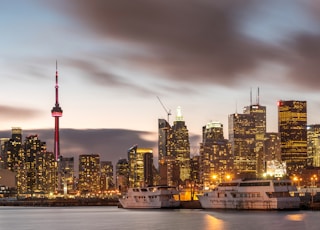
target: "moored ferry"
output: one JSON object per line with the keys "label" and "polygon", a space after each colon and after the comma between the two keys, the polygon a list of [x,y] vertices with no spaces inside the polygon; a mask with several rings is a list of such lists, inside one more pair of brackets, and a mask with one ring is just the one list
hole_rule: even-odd
{"label": "moored ferry", "polygon": [[144,208],[148,209],[148,208],[152,209],[161,208],[176,208],[180,207],[180,202],[178,198],[179,192],[176,187],[170,186],[151,186],[153,187],[135,188],[129,188],[128,192],[121,198],[118,199],[120,203],[123,208],[132,209]]}
{"label": "moored ferry", "polygon": [[202,208],[207,209],[240,209],[271,210],[300,209],[300,199],[298,196],[294,196],[294,191],[298,190],[293,186],[290,180],[235,180],[233,181],[220,183],[216,188],[201,195],[197,195]]}

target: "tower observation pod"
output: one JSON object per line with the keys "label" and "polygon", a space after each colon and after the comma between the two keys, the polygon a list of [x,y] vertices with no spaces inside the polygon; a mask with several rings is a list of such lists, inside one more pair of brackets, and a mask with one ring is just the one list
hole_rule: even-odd
{"label": "tower observation pod", "polygon": [[60,155],[60,149],[59,130],[59,118],[63,116],[62,115],[63,112],[59,104],[58,95],[59,88],[58,81],[58,68],[57,63],[56,61],[56,65],[55,90],[55,104],[51,111],[52,117],[54,117],[55,121],[54,141],[54,150],[55,158],[57,161]]}

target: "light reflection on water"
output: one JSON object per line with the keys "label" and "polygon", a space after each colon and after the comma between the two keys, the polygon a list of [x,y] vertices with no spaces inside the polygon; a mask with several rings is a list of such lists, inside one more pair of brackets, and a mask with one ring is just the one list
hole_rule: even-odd
{"label": "light reflection on water", "polygon": [[279,229],[284,230],[288,229],[293,230],[318,230],[320,223],[320,211],[294,211],[290,212],[262,211],[219,211],[195,209],[157,210],[131,210],[119,209],[116,207],[47,207],[0,207],[0,230],[12,229],[19,230],[32,230],[36,229],[55,230],[103,230],[107,229],[154,230],[166,230],[173,229],[177,230],[181,229],[186,230],[207,230],[211,229],[218,230],[252,230],[275,230]]}
{"label": "light reflection on water", "polygon": [[227,227],[225,223],[221,220],[213,216],[209,215],[205,215],[204,219],[205,223],[203,224],[205,224],[205,228],[203,229],[209,230],[213,230],[211,229],[218,230],[222,230],[227,229]]}
{"label": "light reflection on water", "polygon": [[305,214],[290,214],[286,216],[286,219],[293,221],[303,221],[305,217]]}

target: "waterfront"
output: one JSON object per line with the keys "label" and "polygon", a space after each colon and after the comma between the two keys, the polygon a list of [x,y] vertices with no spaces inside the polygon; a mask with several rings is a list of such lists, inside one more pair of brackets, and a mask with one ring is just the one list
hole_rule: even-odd
{"label": "waterfront", "polygon": [[135,229],[144,230],[148,229],[160,230],[165,229],[206,230],[212,229],[217,230],[222,229],[231,230],[235,229],[244,230],[257,229],[261,230],[265,229],[300,230],[306,229],[314,230],[319,229],[320,221],[320,212],[307,210],[299,211],[222,211],[195,209],[153,210],[128,210],[119,208],[112,206],[104,206],[102,207],[0,207],[0,227],[5,230],[9,229],[22,230],[44,229],[49,230],[93,230],[116,229]]}

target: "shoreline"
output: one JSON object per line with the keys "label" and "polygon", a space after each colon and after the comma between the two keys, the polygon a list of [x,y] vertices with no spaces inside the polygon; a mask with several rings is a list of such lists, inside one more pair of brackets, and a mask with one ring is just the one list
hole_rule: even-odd
{"label": "shoreline", "polygon": [[[86,198],[80,199],[35,199],[13,200],[0,200],[0,206],[11,206],[34,207],[60,207],[93,206],[115,206],[120,207],[120,203],[119,203],[118,199],[108,199]],[[181,201],[181,206],[177,209],[202,209],[199,200],[195,200],[193,201]],[[320,201],[315,203],[311,203],[307,204],[305,203],[301,204],[300,210],[320,210]]]}

